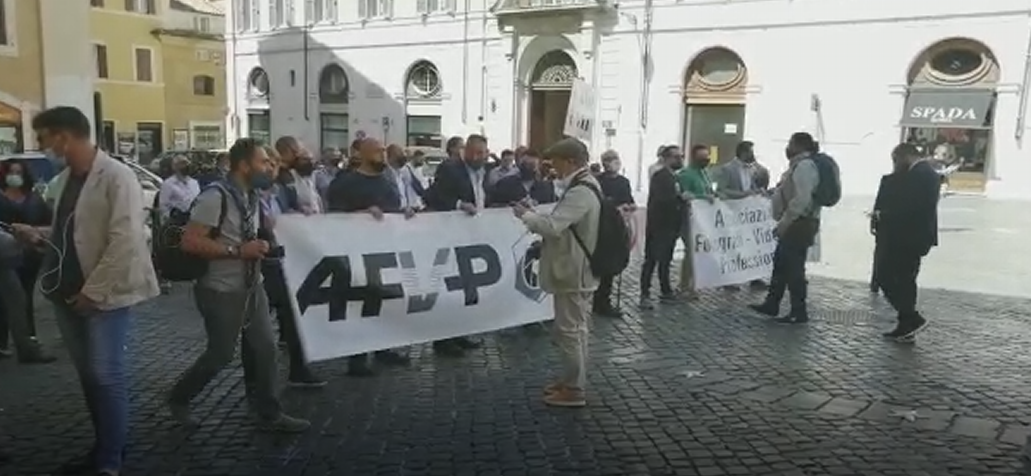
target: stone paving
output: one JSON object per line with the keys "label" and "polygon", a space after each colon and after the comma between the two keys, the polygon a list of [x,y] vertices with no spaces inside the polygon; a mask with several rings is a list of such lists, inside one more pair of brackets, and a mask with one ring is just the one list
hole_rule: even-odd
{"label": "stone paving", "polygon": [[[133,433],[126,475],[173,476],[573,475],[583,476],[738,475],[819,476],[828,475],[1024,475],[1019,455],[1031,421],[1031,394],[1026,371],[1031,365],[1031,299],[930,289],[921,295],[921,305],[934,324],[913,346],[881,341],[878,333],[892,324],[887,304],[868,293],[865,282],[813,277],[811,287],[813,321],[806,328],[772,325],[743,309],[760,296],[746,292],[708,292],[700,302],[669,305],[647,313],[630,312],[624,320],[598,319],[593,338],[590,407],[581,410],[547,409],[540,401],[541,388],[555,362],[546,336],[517,330],[489,336],[484,348],[461,360],[437,359],[428,348],[413,348],[414,363],[410,369],[387,369],[373,379],[347,379],[341,360],[315,366],[331,383],[325,390],[285,392],[286,408],[313,421],[313,431],[296,438],[256,434],[246,411],[239,368],[228,371],[197,400],[205,425],[188,433],[169,422],[161,405],[163,390],[202,349],[203,329],[186,288],[142,306],[130,347],[133,363]],[[0,444],[16,458],[0,475],[38,475],[89,448],[91,435],[74,374],[66,358],[53,366],[27,367],[0,361]],[[629,271],[622,287],[625,304],[636,301],[636,284]],[[44,309],[41,326],[45,341],[56,343],[56,332]]]}

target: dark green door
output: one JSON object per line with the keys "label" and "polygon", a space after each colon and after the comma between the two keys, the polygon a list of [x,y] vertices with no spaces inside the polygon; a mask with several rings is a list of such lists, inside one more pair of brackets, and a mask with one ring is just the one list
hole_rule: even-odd
{"label": "dark green door", "polygon": [[685,147],[688,151],[694,144],[704,144],[710,147],[714,163],[727,161],[734,158],[736,146],[740,142],[744,140],[744,128],[745,106],[736,104],[722,105],[694,105],[688,104],[686,113],[687,123],[685,138]]}

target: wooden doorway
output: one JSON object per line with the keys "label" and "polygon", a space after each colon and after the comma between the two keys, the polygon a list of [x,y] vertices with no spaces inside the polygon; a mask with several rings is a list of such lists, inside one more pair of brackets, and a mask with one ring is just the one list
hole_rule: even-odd
{"label": "wooden doorway", "polygon": [[528,146],[540,151],[563,138],[563,130],[567,108],[570,99],[573,81],[579,76],[574,60],[565,52],[560,50],[554,50],[541,57],[534,69],[531,85]]}

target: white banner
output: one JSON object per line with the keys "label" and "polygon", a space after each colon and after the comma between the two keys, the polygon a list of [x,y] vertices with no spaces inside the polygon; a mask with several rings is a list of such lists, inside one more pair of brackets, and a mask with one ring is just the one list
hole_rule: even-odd
{"label": "white banner", "polygon": [[597,100],[594,89],[581,79],[574,79],[567,110],[563,131],[564,135],[577,138],[589,146],[591,145]]}
{"label": "white banner", "polygon": [[465,335],[484,333],[552,318],[550,298],[537,287],[536,260],[528,250],[537,237],[527,233],[523,224],[507,208],[487,210],[472,218],[460,212],[425,213],[408,220],[398,215],[387,215],[380,223],[368,214],[284,215],[277,219],[276,236],[286,250],[284,268],[293,306],[299,317],[299,333],[309,360],[323,360]]}
{"label": "white banner", "polygon": [[693,254],[694,274],[697,288],[702,289],[743,283],[757,279],[768,279],[772,271],[773,257],[777,242],[775,234],[776,222],[772,216],[770,201],[764,197],[750,197],[737,200],[718,200],[711,204],[703,200],[694,200],[691,204],[691,235],[689,245]]}

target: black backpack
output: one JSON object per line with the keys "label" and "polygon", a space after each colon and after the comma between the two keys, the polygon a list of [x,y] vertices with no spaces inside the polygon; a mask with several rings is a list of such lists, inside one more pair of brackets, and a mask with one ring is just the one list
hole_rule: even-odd
{"label": "black backpack", "polygon": [[[167,220],[160,224],[154,237],[155,262],[159,276],[165,280],[173,282],[183,282],[194,281],[201,278],[208,272],[209,260],[185,251],[181,247],[181,242],[185,227],[190,220],[191,213],[173,210]],[[221,227],[225,220],[227,211],[227,191],[217,182],[206,187],[202,194],[209,188],[215,188],[221,196],[221,208],[218,220],[218,226],[212,228],[209,237],[213,239],[219,237]]]}
{"label": "black backpack", "polygon": [[825,207],[833,207],[840,201],[841,194],[840,171],[838,165],[834,159],[825,153],[820,152],[813,155],[811,159],[818,169],[819,175],[819,182],[813,193],[813,199],[816,204]]}
{"label": "black backpack", "polygon": [[594,253],[590,253],[584,242],[573,227],[570,228],[579,246],[588,257],[592,273],[596,278],[609,278],[621,274],[629,265],[631,250],[631,234],[628,226],[615,202],[603,196],[598,187],[590,183],[582,181],[576,181],[569,187],[583,186],[591,190],[599,200],[600,205],[597,241]]}

